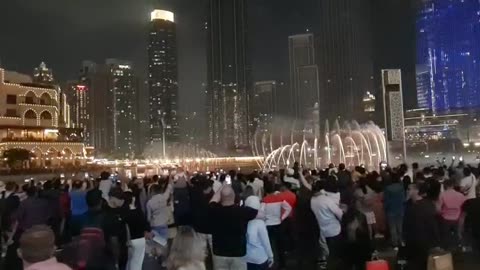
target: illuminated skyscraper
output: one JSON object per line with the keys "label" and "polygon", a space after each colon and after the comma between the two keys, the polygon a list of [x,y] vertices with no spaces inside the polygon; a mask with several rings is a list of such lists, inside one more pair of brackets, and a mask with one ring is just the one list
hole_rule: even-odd
{"label": "illuminated skyscraper", "polygon": [[247,29],[245,0],[209,0],[209,10],[208,19],[206,24],[207,34],[207,110],[209,125],[208,129],[210,144],[217,147],[231,150],[244,148],[248,145],[249,133],[249,117],[248,100],[251,94],[251,88],[250,69],[248,60],[246,35]]}
{"label": "illuminated skyscraper", "polygon": [[265,130],[273,121],[274,116],[276,116],[277,112],[277,81],[260,81],[255,83],[254,93],[252,99],[252,106],[251,110],[252,116],[252,121],[254,125],[255,130]]}
{"label": "illuminated skyscraper", "polygon": [[148,75],[149,97],[150,142],[161,141],[163,137],[164,130],[166,142],[175,142],[179,140],[179,132],[178,128],[179,124],[178,109],[178,83],[177,60],[176,27],[173,12],[162,10],[154,10],[151,14],[150,28],[148,46]]}
{"label": "illuminated skyscraper", "polygon": [[416,65],[416,80],[417,102],[417,107],[424,109],[432,109],[431,84],[431,79],[429,67],[425,65]]}
{"label": "illuminated skyscraper", "polygon": [[319,70],[320,92],[320,115],[329,119],[340,117],[346,119],[358,119],[363,113],[362,99],[365,92],[374,90],[374,82],[372,42],[372,28],[371,1],[345,0],[318,0],[320,10],[318,16],[317,31],[315,35],[316,57]]}
{"label": "illuminated skyscraper", "polygon": [[89,143],[89,140],[91,135],[90,114],[88,110],[89,103],[90,97],[89,92],[89,88],[85,85],[81,84],[76,81],[67,83],[67,88],[65,91],[70,98],[68,103],[70,104],[71,108],[70,116],[73,123],[73,128],[79,128],[83,129],[85,141]]}
{"label": "illuminated skyscraper", "polygon": [[417,17],[417,64],[427,65],[431,80],[428,95],[431,101],[427,108],[435,112],[459,108],[471,108],[480,107],[480,2],[476,0],[453,1],[449,0],[422,0],[419,5]]}
{"label": "illuminated skyscraper", "polygon": [[318,68],[315,62],[315,56],[314,35],[310,33],[302,34],[289,36],[289,51],[290,73],[291,97],[291,101],[293,106],[292,111],[293,115],[298,119],[305,119],[309,111],[313,108],[315,104],[319,102],[319,87]]}
{"label": "illuminated skyscraper", "polygon": [[87,143],[95,147],[96,151],[101,154],[115,154],[118,158],[133,157],[133,153],[140,153],[143,149],[138,143],[139,125],[138,114],[139,98],[138,100],[139,81],[130,62],[116,59],[107,59],[105,64],[96,64],[90,61],[83,61],[78,82],[73,82],[68,93],[71,99],[70,104],[73,104],[72,119],[76,126],[83,128]]}
{"label": "illuminated skyscraper", "polygon": [[46,83],[50,84],[54,83],[54,79],[53,77],[52,70],[48,68],[44,62],[41,62],[39,66],[40,67],[35,68],[34,71],[33,81],[37,83]]}

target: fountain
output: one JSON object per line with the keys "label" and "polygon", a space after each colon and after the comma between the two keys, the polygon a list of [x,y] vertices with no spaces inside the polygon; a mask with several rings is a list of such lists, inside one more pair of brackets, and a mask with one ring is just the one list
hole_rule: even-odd
{"label": "fountain", "polygon": [[266,170],[278,169],[290,166],[295,162],[306,168],[322,168],[327,166],[331,163],[336,164],[343,163],[348,167],[362,165],[371,170],[378,169],[379,163],[386,160],[386,146],[385,137],[381,129],[371,121],[361,125],[355,121],[347,122],[341,127],[337,119],[333,124],[333,130],[330,130],[330,126],[327,120],[325,127],[325,131],[321,137],[319,130],[319,125],[314,121],[299,126],[298,121],[294,121],[290,124],[271,125],[270,128],[255,132],[252,143],[252,150],[254,155],[264,157],[264,162],[258,162],[260,167]]}

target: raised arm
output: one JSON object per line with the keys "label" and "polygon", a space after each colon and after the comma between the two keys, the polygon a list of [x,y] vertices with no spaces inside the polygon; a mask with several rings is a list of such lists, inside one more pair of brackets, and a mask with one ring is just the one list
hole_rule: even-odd
{"label": "raised arm", "polygon": [[308,182],[305,178],[303,174],[300,173],[299,175],[300,179],[301,182],[304,187],[310,190],[312,190],[312,185],[309,183]]}

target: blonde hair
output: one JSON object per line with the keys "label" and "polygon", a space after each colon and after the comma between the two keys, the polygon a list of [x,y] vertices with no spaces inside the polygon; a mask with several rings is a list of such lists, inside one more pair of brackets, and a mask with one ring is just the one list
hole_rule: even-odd
{"label": "blonde hair", "polygon": [[194,265],[203,265],[204,260],[206,256],[206,242],[198,236],[195,232],[192,227],[188,226],[182,226],[178,228],[176,237],[173,242],[169,255],[167,262],[167,270],[176,270]]}

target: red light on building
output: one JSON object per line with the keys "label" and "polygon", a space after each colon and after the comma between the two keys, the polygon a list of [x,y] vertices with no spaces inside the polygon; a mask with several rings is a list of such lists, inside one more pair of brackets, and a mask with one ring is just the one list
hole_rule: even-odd
{"label": "red light on building", "polygon": [[86,86],[84,85],[78,85],[76,86],[78,90],[83,91],[87,90]]}

